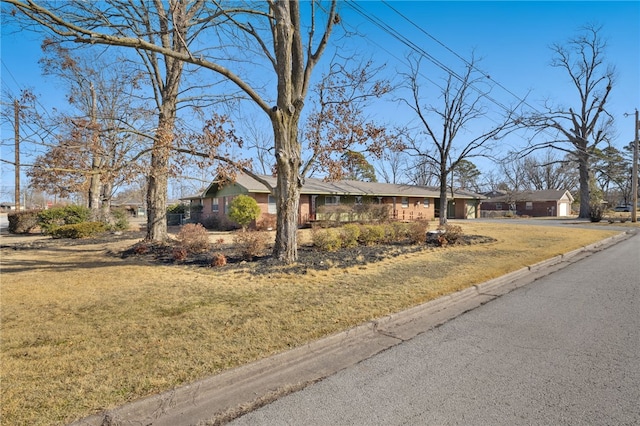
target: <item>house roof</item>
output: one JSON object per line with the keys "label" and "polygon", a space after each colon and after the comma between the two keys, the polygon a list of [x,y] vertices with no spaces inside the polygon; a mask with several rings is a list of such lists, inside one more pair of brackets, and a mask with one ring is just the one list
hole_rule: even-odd
{"label": "house roof", "polygon": [[[300,194],[317,195],[349,195],[354,196],[358,195],[392,197],[390,196],[440,198],[439,188],[401,184],[395,184],[347,180],[337,181],[325,181],[313,178],[306,178],[303,183]],[[250,193],[271,193],[264,184],[244,173],[238,173],[234,183]],[[465,199],[486,199],[482,195],[468,191],[454,190],[454,198]],[[205,198],[212,195],[218,191],[218,182],[213,182],[203,193],[184,198],[189,199]],[[275,176],[258,175],[273,187],[277,184]]]}
{"label": "house roof", "polygon": [[558,201],[565,198],[572,202],[575,200],[568,190],[559,190],[551,189],[549,190],[538,190],[516,191],[500,196],[490,198],[490,202],[501,202],[524,201],[535,201],[539,202],[546,201]]}

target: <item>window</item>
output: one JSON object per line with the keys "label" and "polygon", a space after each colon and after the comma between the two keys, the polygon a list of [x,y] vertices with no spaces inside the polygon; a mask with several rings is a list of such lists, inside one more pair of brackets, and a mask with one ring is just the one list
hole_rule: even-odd
{"label": "window", "polygon": [[339,203],[340,197],[338,196],[325,196],[325,205],[329,206],[330,205],[338,205]]}
{"label": "window", "polygon": [[214,213],[218,213],[219,211],[219,198],[213,198],[212,201],[212,212]]}
{"label": "window", "polygon": [[408,208],[409,206],[409,204],[408,197],[402,197],[402,208]]}
{"label": "window", "polygon": [[424,198],[423,206],[426,208],[429,208],[430,204],[430,202],[429,198]]}
{"label": "window", "polygon": [[357,205],[362,205],[362,196],[355,196],[355,200],[354,204]]}
{"label": "window", "polygon": [[274,197],[271,195],[269,195],[268,198],[268,213],[271,214],[275,214],[277,213],[277,209],[275,197]]}
{"label": "window", "polygon": [[533,202],[529,201],[527,201],[526,204],[525,209],[528,210],[533,210]]}
{"label": "window", "polygon": [[498,210],[502,210],[502,203],[496,203],[495,207],[497,211]]}

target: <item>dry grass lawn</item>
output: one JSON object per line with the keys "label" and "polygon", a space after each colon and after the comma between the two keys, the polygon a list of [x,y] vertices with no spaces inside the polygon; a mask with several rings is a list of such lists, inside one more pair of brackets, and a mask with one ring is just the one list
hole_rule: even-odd
{"label": "dry grass lawn", "polygon": [[461,221],[465,233],[495,237],[497,243],[432,249],[360,267],[308,272],[304,277],[277,272],[259,277],[246,270],[157,265],[105,255],[105,244],[71,245],[33,250],[2,249],[1,301],[1,423],[8,425],[39,425],[62,424],[203,377],[291,348],[371,319],[415,305],[591,243],[617,233],[604,226],[588,229],[512,225],[507,221],[496,225]]}

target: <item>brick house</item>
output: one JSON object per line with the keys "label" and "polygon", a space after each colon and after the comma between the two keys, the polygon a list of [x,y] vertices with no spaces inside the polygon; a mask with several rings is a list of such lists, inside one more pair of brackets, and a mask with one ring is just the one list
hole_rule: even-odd
{"label": "brick house", "polygon": [[527,191],[519,191],[487,194],[489,199],[483,201],[480,207],[482,217],[487,217],[504,216],[508,214],[514,214],[520,216],[543,217],[565,217],[571,215],[572,211],[571,207],[574,201],[574,199],[570,192],[565,190],[529,190]]}
{"label": "brick house", "polygon": [[[424,219],[432,220],[438,216],[439,191],[435,188],[410,185],[352,181],[327,182],[317,179],[307,178],[302,186],[299,203],[299,224],[304,225],[324,218],[341,205],[342,211],[357,210],[357,206],[369,204],[388,206],[389,214],[392,219],[407,221]],[[257,180],[243,173],[238,173],[235,182],[222,184],[217,180],[210,184],[202,193],[185,198],[192,207],[198,206],[201,211],[200,218],[202,222],[212,218],[222,221],[227,220],[228,209],[232,199],[241,194],[246,194],[256,199],[262,213],[258,223],[271,221],[275,224],[276,206],[275,199],[266,186]],[[482,195],[466,191],[455,191],[453,199],[449,201],[449,206],[447,214],[449,218],[466,219],[479,217],[479,207]],[[259,175],[259,177],[276,187],[276,177]],[[355,216],[342,214],[342,220],[346,221]]]}

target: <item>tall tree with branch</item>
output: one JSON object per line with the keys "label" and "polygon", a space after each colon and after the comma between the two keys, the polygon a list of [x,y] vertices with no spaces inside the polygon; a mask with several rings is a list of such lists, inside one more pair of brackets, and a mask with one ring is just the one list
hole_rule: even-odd
{"label": "tall tree with branch", "polygon": [[594,182],[592,170],[592,162],[598,146],[608,141],[613,124],[613,119],[606,109],[608,100],[615,81],[615,68],[605,63],[606,43],[601,34],[601,26],[587,25],[580,33],[563,44],[555,44],[551,46],[553,57],[551,65],[567,74],[571,83],[576,90],[576,97],[574,105],[547,105],[544,111],[534,113],[523,118],[522,124],[536,131],[536,135],[543,138],[544,142],[532,142],[526,150],[525,154],[535,150],[549,147],[571,154],[576,159],[579,173],[579,193],[580,204],[579,217],[588,219],[590,210],[590,182]]}
{"label": "tall tree with branch", "polygon": [[406,151],[417,159],[421,163],[436,167],[440,194],[439,207],[440,213],[439,222],[442,226],[447,223],[448,190],[449,177],[464,161],[474,157],[491,156],[491,151],[496,141],[515,128],[514,109],[506,111],[498,123],[481,132],[470,134],[470,126],[487,117],[488,112],[484,103],[489,89],[484,84],[486,76],[478,74],[474,58],[472,58],[461,75],[451,73],[445,78],[444,85],[440,90],[441,105],[426,103],[421,90],[427,85],[421,75],[421,59],[410,58],[410,70],[405,75],[411,95],[400,100],[413,111],[418,122],[418,129],[408,137],[408,145]]}
{"label": "tall tree with branch", "polygon": [[[275,194],[278,214],[274,257],[287,264],[298,259],[296,238],[301,180],[301,146],[298,136],[298,126],[313,71],[326,48],[332,29],[340,21],[336,12],[337,0],[330,0],[327,7],[320,7],[317,1],[302,4],[310,19],[303,22],[300,1],[268,0],[261,4],[252,3],[240,8],[200,0],[192,1],[183,0],[126,2],[113,0],[96,3],[77,1],[63,3],[16,0],[1,0],[14,7],[17,15],[42,26],[67,40],[78,43],[113,45],[136,49],[141,55],[163,58],[164,71],[160,67],[160,62],[149,59],[150,69],[155,73],[166,72],[159,92],[162,98],[152,160],[152,172],[149,177],[149,203],[153,208],[148,219],[148,238],[156,239],[166,234],[163,209],[166,204],[166,176],[176,114],[175,103],[184,62],[210,70],[238,87],[269,119],[273,128],[277,184],[272,190]],[[250,76],[241,74],[246,70],[241,61],[235,61],[233,54],[211,49],[211,40],[217,40],[222,32],[204,31],[219,20],[224,20],[235,38],[240,37],[245,44],[242,50],[261,55],[273,72],[276,89],[271,94],[261,93],[264,83],[263,75],[251,84]],[[119,12],[123,8],[130,11],[140,32],[133,31],[134,25]],[[156,13],[152,16],[141,13],[152,4]],[[191,49],[196,44],[200,50]]]}
{"label": "tall tree with branch", "polygon": [[120,58],[102,54],[97,57],[90,52],[75,52],[49,40],[45,40],[42,47],[46,55],[40,60],[45,74],[57,77],[67,89],[67,101],[75,110],[71,113],[63,113],[54,119],[63,124],[62,133],[56,134],[57,145],[49,146],[46,152],[37,159],[29,174],[37,188],[52,190],[51,194],[63,194],[73,189],[85,189],[88,193],[88,204],[95,218],[108,220],[110,215],[109,209],[114,190],[121,184],[131,181],[142,171],[137,160],[147,147],[141,139],[130,131],[134,127],[139,134],[148,114],[137,102],[141,95],[140,81],[144,74],[134,71]]}

